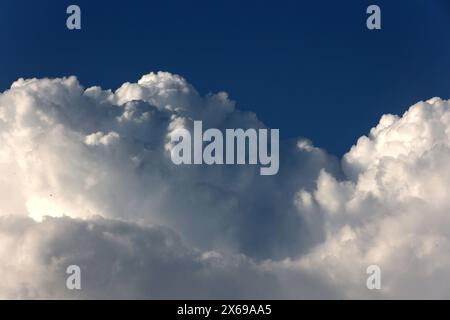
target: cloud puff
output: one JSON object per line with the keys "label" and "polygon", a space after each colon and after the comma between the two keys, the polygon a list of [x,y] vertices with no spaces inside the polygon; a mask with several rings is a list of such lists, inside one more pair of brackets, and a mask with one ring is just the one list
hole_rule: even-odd
{"label": "cloud puff", "polygon": [[319,176],[316,190],[299,201],[300,211],[305,207],[325,215],[327,240],[298,262],[308,268],[316,268],[350,296],[368,296],[364,285],[365,267],[372,264],[379,265],[384,276],[384,287],[380,293],[383,297],[424,298],[450,297],[450,292],[445,283],[449,282],[450,258],[449,253],[450,221],[450,198],[447,191],[450,185],[450,103],[437,98],[413,105],[402,117],[385,115],[367,137],[361,137],[356,145],[344,156],[343,167],[349,179],[339,180],[324,171]]}
{"label": "cloud puff", "polygon": [[11,190],[6,181],[15,180],[17,184],[12,197],[6,197],[1,210],[6,213],[30,215],[39,220],[43,215],[88,218],[93,215],[169,226],[184,236],[192,244],[205,249],[216,247],[261,258],[283,257],[300,254],[321,238],[320,232],[309,233],[308,223],[318,224],[317,218],[306,221],[296,210],[292,198],[298,187],[308,185],[312,188],[321,168],[337,171],[338,162],[321,150],[304,150],[289,142],[280,148],[285,150],[279,175],[272,178],[259,177],[256,166],[175,166],[170,159],[170,134],[179,127],[191,128],[194,120],[203,120],[205,127],[212,126],[220,128],[261,128],[265,126],[253,114],[236,111],[225,93],[213,94],[202,97],[181,77],[164,72],[144,76],[136,83],[125,83],[113,93],[96,87],[83,89],[76,78],[18,80],[0,98],[1,137],[3,142],[1,149],[3,171],[15,176],[5,178],[5,189]]}
{"label": "cloud puff", "polygon": [[[97,87],[83,88],[75,77],[52,79],[20,79],[0,96],[0,262],[0,268],[6,279],[0,287],[0,297],[127,298],[224,298],[449,297],[450,293],[443,285],[450,269],[448,251],[449,173],[450,104],[437,98],[413,105],[402,117],[385,115],[367,137],[362,137],[340,162],[305,139],[284,140],[280,147],[280,170],[277,176],[261,176],[255,166],[174,166],[170,159],[170,135],[178,128],[192,128],[193,120],[202,120],[205,127],[230,128],[266,128],[255,114],[239,111],[225,93],[202,96],[181,76],[161,72],[145,75],[136,83],[125,83],[114,92]],[[65,266],[78,263],[83,271],[83,289],[75,293],[65,290]],[[382,290],[375,292],[366,289],[366,266],[377,263],[382,269]]]}

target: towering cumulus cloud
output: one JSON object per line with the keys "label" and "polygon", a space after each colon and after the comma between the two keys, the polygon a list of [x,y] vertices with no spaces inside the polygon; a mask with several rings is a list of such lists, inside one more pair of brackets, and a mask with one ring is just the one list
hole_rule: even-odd
{"label": "towering cumulus cloud", "polygon": [[[401,117],[386,114],[367,137],[362,137],[341,161],[303,139],[281,141],[279,173],[273,176],[260,176],[258,167],[247,165],[174,165],[170,158],[172,134],[181,127],[192,130],[194,121],[201,120],[205,128],[267,128],[254,114],[240,111],[224,92],[202,96],[181,76],[160,72],[145,75],[136,83],[125,83],[114,92],[97,87],[83,88],[75,77],[56,79],[18,79],[0,97],[0,298],[369,298],[450,297],[448,286],[450,267],[450,196],[450,103],[437,98],[415,104]],[[82,273],[82,290],[66,290],[66,267],[73,264],[80,266]],[[382,289],[371,291],[366,288],[366,267],[373,264],[380,266],[382,273]]]}

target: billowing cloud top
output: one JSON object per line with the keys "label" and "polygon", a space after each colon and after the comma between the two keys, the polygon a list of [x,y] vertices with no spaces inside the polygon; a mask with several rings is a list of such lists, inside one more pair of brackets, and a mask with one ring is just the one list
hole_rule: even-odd
{"label": "billowing cloud top", "polygon": [[[280,170],[277,176],[261,176],[255,166],[175,166],[170,159],[170,135],[178,128],[192,128],[193,120],[202,120],[205,127],[228,128],[266,128],[253,113],[239,111],[225,92],[202,96],[181,76],[160,72],[145,75],[136,83],[125,83],[114,92],[97,87],[83,88],[75,77],[52,79],[19,79],[0,96],[0,221],[0,298],[381,298],[450,297],[446,284],[450,268],[449,218],[450,198],[446,193],[450,186],[450,103],[437,98],[415,104],[403,116],[385,115],[367,137],[361,137],[341,161],[303,139],[282,142],[280,153]],[[73,263],[82,268],[82,291],[70,291],[65,288],[66,267]],[[381,290],[369,291],[366,287],[366,267],[373,264],[380,265],[383,277]]]}

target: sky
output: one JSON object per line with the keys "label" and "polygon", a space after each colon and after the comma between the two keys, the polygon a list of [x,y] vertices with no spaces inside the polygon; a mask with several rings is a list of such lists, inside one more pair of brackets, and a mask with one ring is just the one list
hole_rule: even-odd
{"label": "sky", "polygon": [[[0,275],[0,299],[419,299],[450,298],[450,167],[449,4],[444,1],[380,1],[382,30],[370,31],[365,26],[369,2],[353,1],[306,4],[296,1],[222,1],[130,1],[124,2],[80,1],[82,30],[69,32],[66,27],[66,1],[3,1],[0,5]],[[279,128],[279,171],[272,175],[261,175],[259,164],[175,164],[172,157],[178,145],[173,137],[193,130],[195,121],[202,121],[204,128],[233,129]],[[80,289],[66,285],[73,265],[79,269]]]}
{"label": "sky", "polygon": [[308,137],[314,144],[340,156],[349,150],[356,138],[366,133],[384,113],[402,114],[408,106],[418,101],[436,96],[446,97],[450,83],[450,59],[450,25],[447,13],[450,9],[449,1],[376,1],[382,9],[382,31],[369,31],[365,26],[367,15],[365,11],[371,1],[316,1],[312,2],[292,1],[143,1],[131,0],[126,2],[78,1],[82,11],[82,30],[74,32],[65,29],[65,10],[71,1],[19,1],[5,0],[0,3],[0,33],[1,41],[0,90],[6,89],[19,77],[55,77],[75,75],[87,86],[94,85],[115,89],[125,81],[135,81],[150,71],[166,71],[182,75],[202,93],[225,91],[237,102],[239,109],[255,112],[269,127],[279,128],[282,138]]}

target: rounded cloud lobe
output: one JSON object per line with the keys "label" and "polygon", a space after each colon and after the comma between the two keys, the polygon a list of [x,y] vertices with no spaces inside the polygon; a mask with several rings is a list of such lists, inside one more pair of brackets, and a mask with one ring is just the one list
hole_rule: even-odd
{"label": "rounded cloud lobe", "polygon": [[[52,79],[20,79],[0,96],[0,269],[5,279],[0,286],[0,298],[265,298],[450,297],[450,291],[445,286],[450,268],[448,215],[450,200],[446,192],[449,188],[450,104],[438,97],[412,106],[402,117],[385,115],[367,137],[362,137],[341,161],[303,139],[283,141],[280,147],[280,172],[274,176],[259,176],[259,167],[234,165],[212,166],[201,165],[177,166],[170,161],[170,135],[178,128],[192,128],[194,120],[202,120],[205,128],[266,128],[253,113],[239,111],[225,92],[202,96],[181,76],[160,72],[145,75],[136,83],[125,83],[114,92],[96,87],[84,89],[75,77]],[[82,290],[74,292],[65,288],[65,268],[73,263],[82,268]],[[366,287],[366,267],[373,263],[382,269],[382,291],[369,291]]]}

